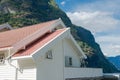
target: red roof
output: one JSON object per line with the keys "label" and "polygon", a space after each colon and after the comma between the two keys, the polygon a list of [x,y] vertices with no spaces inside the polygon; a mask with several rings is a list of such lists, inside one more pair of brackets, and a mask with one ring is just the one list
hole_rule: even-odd
{"label": "red roof", "polygon": [[31,55],[32,53],[43,46],[47,43],[52,40],[66,30],[65,27],[64,29],[60,29],[55,31],[51,33],[48,33],[37,40],[31,44],[27,46],[25,50],[22,50],[13,55],[13,57],[27,56]]}
{"label": "red roof", "polygon": [[24,38],[30,35],[43,28],[43,27],[47,27],[55,23],[57,20],[52,20],[54,21],[50,21],[38,24],[30,26],[17,29],[12,30],[10,31],[0,32],[0,48],[9,47],[10,47],[16,43],[20,41]]}

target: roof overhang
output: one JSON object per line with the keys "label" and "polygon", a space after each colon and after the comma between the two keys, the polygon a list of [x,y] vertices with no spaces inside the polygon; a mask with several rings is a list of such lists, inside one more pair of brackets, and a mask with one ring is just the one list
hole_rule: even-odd
{"label": "roof overhang", "polygon": [[0,48],[0,51],[9,50],[10,50],[14,47],[6,47],[4,48]]}
{"label": "roof overhang", "polygon": [[25,59],[33,58],[32,57],[30,54],[29,56],[25,56],[15,57],[10,58],[13,60]]}

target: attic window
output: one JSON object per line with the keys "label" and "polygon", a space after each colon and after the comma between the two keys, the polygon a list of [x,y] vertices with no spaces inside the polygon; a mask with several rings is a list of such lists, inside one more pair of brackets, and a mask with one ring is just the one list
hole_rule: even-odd
{"label": "attic window", "polygon": [[5,55],[4,54],[0,54],[0,64],[4,64],[5,60]]}
{"label": "attic window", "polygon": [[48,50],[46,53],[46,58],[48,59],[52,59],[53,58],[52,54],[52,50]]}

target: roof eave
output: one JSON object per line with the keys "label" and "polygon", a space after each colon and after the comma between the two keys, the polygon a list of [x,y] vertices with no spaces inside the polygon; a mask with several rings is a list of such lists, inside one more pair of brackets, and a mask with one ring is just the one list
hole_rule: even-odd
{"label": "roof eave", "polygon": [[13,60],[24,59],[28,59],[33,57],[30,55],[26,56],[24,56],[14,57],[10,58]]}

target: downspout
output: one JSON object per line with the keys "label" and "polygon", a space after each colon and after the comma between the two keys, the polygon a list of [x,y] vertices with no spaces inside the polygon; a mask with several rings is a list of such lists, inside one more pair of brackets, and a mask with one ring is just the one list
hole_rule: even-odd
{"label": "downspout", "polygon": [[15,68],[15,80],[18,80],[18,70],[19,70],[15,65],[11,64],[11,60],[9,60],[11,59],[7,60],[10,66],[14,68]]}
{"label": "downspout", "polygon": [[[20,69],[16,66],[12,64],[11,63],[11,57],[7,58],[8,63],[11,67],[15,68],[15,80],[18,80],[18,72],[19,70],[22,74],[22,70]],[[8,53],[10,56],[10,50],[9,48]]]}
{"label": "downspout", "polygon": [[11,63],[11,58],[10,58],[7,60],[10,66],[14,68],[15,68],[16,72],[15,73],[15,80],[18,80],[18,71],[21,73],[23,73],[23,70],[12,64]]}

